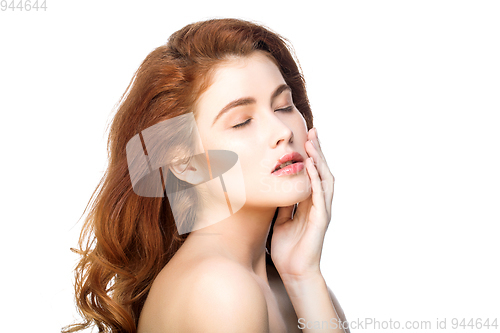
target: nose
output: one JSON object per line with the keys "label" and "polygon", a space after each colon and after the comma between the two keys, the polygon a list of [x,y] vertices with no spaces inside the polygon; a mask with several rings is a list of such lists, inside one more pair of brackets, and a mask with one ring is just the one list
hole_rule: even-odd
{"label": "nose", "polygon": [[271,148],[274,148],[281,144],[286,143],[292,143],[294,134],[292,129],[275,114],[270,117],[268,125],[270,135],[270,144]]}

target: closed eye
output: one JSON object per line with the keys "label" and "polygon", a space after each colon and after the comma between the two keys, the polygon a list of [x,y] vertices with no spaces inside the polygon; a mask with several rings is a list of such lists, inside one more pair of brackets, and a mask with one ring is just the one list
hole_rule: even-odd
{"label": "closed eye", "polygon": [[242,123],[238,124],[234,126],[233,127],[233,128],[237,128],[242,127],[248,124],[251,120],[251,118]]}
{"label": "closed eye", "polygon": [[278,111],[288,112],[292,111],[293,107],[291,106],[290,106],[283,108],[275,110]]}
{"label": "closed eye", "polygon": [[[250,122],[252,118],[250,118],[245,121],[241,123],[234,126],[231,127],[233,128],[240,128],[245,126],[250,123]],[[293,110],[293,106],[289,106],[284,108],[278,109],[275,111],[290,112]]]}

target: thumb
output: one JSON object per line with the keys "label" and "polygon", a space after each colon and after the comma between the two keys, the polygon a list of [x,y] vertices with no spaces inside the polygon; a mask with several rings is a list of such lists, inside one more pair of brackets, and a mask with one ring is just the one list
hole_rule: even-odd
{"label": "thumb", "polygon": [[279,207],[278,210],[278,214],[275,222],[275,226],[278,225],[282,224],[288,221],[292,218],[292,213],[294,209],[295,205],[296,204],[284,207]]}

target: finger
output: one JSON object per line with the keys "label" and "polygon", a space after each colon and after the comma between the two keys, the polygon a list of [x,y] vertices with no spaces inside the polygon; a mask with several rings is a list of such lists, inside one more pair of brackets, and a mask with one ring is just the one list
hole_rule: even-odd
{"label": "finger", "polygon": [[326,161],[320,159],[316,164],[316,169],[318,170],[321,180],[322,189],[324,196],[325,204],[328,214],[329,219],[331,215],[331,209],[333,197],[335,179],[328,166]]}
{"label": "finger", "polygon": [[[334,181],[333,175],[332,175],[330,170],[326,159],[321,148],[317,134],[317,130],[315,127],[310,130],[308,134],[308,138],[313,144],[314,149],[315,149],[323,161],[324,161],[326,168],[320,167],[320,177],[324,180],[323,176],[328,176],[328,177],[330,181]],[[321,162],[318,158],[317,162]],[[328,170],[328,175],[327,173]]]}
{"label": "finger", "polygon": [[[328,216],[330,219],[331,215],[331,210],[334,192],[334,188],[335,180],[334,176],[332,174],[332,180],[329,182],[325,184],[323,184],[323,188],[325,189],[325,200],[327,204],[326,205],[328,213]],[[328,187],[326,190],[325,187]]]}
{"label": "finger", "polygon": [[321,179],[322,187],[324,194],[327,211],[329,218],[331,215],[331,204],[333,199],[334,185],[335,179],[329,168],[325,158],[321,154],[321,150],[317,148],[317,146],[312,139],[308,142],[310,143],[306,143],[306,151],[309,155],[313,157],[318,171]]}
{"label": "finger", "polygon": [[310,177],[312,192],[312,204],[321,211],[326,209],[325,204],[325,198],[323,192],[321,181],[319,174],[313,162],[309,157],[306,162],[306,166],[308,173]]}
{"label": "finger", "polygon": [[306,151],[308,155],[313,157],[315,163],[318,169],[319,173],[321,179],[331,179],[332,175],[330,171],[327,163],[320,151],[312,140],[309,140],[306,144]]}
{"label": "finger", "polygon": [[309,131],[308,136],[308,140],[312,141],[315,145],[317,148],[318,152],[322,159],[326,161],[326,158],[325,158],[321,148],[317,134],[317,132],[316,128],[313,128]]}
{"label": "finger", "polygon": [[331,204],[333,197],[334,178],[325,160],[319,158],[319,154],[313,143],[310,140],[309,143],[306,143],[306,150],[309,155],[313,157],[313,158],[321,180],[325,198],[325,202],[327,203],[328,211],[330,215],[331,208]]}
{"label": "finger", "polygon": [[318,131],[316,127],[314,127],[314,139],[318,146],[321,151],[321,144],[319,140]]}

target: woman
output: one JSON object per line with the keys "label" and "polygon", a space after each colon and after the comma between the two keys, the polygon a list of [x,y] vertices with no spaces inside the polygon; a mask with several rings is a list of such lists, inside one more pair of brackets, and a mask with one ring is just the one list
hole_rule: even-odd
{"label": "woman", "polygon": [[338,324],[346,319],[336,299],[326,285],[319,266],[324,237],[330,220],[334,181],[321,150],[308,101],[303,78],[284,40],[266,28],[249,22],[233,19],[219,19],[190,24],[172,35],[167,44],[150,53],[139,68],[122,99],[112,123],[108,142],[109,166],[98,190],[80,238],[81,260],[76,270],[76,301],[86,322],[66,328],[66,332],[77,331],[94,324],[103,332],[298,332],[322,325],[328,332],[345,332]]}

